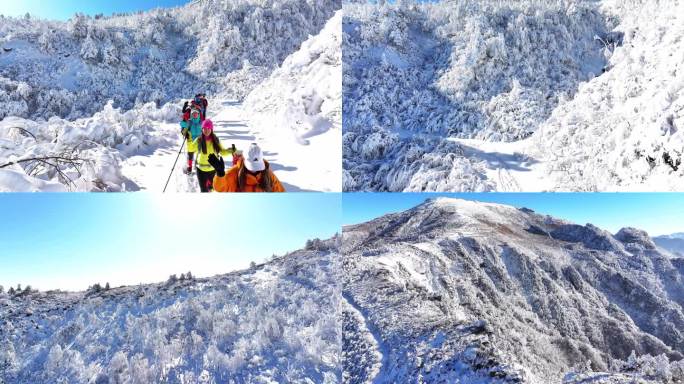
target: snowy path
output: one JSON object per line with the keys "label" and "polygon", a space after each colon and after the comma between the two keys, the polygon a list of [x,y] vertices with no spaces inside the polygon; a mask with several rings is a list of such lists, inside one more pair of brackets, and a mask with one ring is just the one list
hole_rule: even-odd
{"label": "snowy path", "polygon": [[496,182],[496,192],[544,191],[550,190],[553,186],[549,177],[544,172],[544,163],[537,160],[530,152],[531,143],[529,139],[515,142],[490,142],[474,139],[460,139],[450,138],[446,140],[454,141],[462,146],[465,155],[469,158],[486,162],[486,177]]}
{"label": "snowy path", "polygon": [[[363,341],[357,340],[347,340],[346,343],[355,343],[350,347],[358,352],[364,350],[367,354],[364,358],[358,361],[351,362],[357,371],[353,376],[359,380],[354,383],[375,384],[384,382],[386,375],[383,374],[383,369],[387,367],[386,361],[387,357],[386,353],[387,349],[383,345],[381,336],[376,328],[369,323],[364,315],[362,310],[355,302],[349,293],[342,293],[343,309],[350,314],[363,329],[356,329],[357,335]],[[363,361],[367,363],[372,362],[372,366],[361,366],[359,361]],[[366,344],[365,348],[360,346],[360,342]]]}
{"label": "snowy path", "polygon": [[[215,132],[224,146],[229,147],[232,143],[240,150],[246,150],[250,144],[255,142],[259,144],[264,152],[264,158],[270,163],[271,167],[287,191],[306,191],[307,189],[298,185],[299,178],[295,174],[299,168],[285,162],[285,156],[281,155],[283,142],[265,136],[251,127],[246,113],[242,108],[242,104],[232,100],[210,100],[208,116],[214,122]],[[153,151],[132,156],[124,161],[122,172],[124,176],[130,180],[125,187],[130,191],[144,190],[158,192],[163,191],[170,172],[182,143],[177,123],[161,124],[155,134],[178,137],[173,146],[158,148]],[[167,192],[199,192],[195,172],[191,175],[186,175],[182,172],[187,163],[185,147],[179,158],[170,180]],[[232,159],[226,158],[227,165],[226,169],[230,168]]]}

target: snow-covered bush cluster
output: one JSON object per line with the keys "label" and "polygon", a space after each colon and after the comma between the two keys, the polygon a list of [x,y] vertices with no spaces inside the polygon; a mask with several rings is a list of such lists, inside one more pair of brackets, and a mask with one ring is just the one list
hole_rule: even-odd
{"label": "snow-covered bush cluster", "polygon": [[0,382],[67,383],[237,383],[296,382],[335,383],[340,381],[339,361],[341,337],[337,311],[340,294],[332,270],[338,252],[333,242],[327,251],[297,251],[246,271],[208,278],[180,279],[166,283],[106,289],[84,293],[46,292],[16,296],[0,295]]}
{"label": "snow-covered bush cluster", "polygon": [[609,70],[601,76],[581,85],[574,98],[558,107],[533,138],[536,149],[547,157],[547,171],[549,176],[555,179],[555,189],[572,190],[684,190],[684,60],[684,3],[680,1],[625,1],[613,0],[604,5],[606,13],[620,19],[620,23],[615,30],[623,37],[623,43],[610,51],[608,66]]}
{"label": "snow-covered bush cluster", "polygon": [[565,384],[577,384],[582,383],[587,384],[612,383],[619,384],[638,383],[671,384],[681,383],[684,378],[684,360],[676,361],[672,361],[665,355],[652,356],[647,354],[638,356],[633,352],[625,362],[617,359],[612,362],[610,372],[592,372],[591,367],[582,367],[583,369],[573,371],[565,375],[563,382]]}
{"label": "snow-covered bush cluster", "polygon": [[0,101],[11,100],[9,105],[0,107],[0,119],[6,115],[46,119],[55,116],[71,119],[89,116],[102,109],[109,100],[113,100],[115,106],[130,109],[136,104],[151,102],[161,104],[203,91],[211,93],[226,91],[245,96],[245,85],[252,86],[256,83],[237,82],[235,91],[231,90],[232,81],[225,81],[232,73],[241,71],[261,77],[277,66],[311,34],[317,33],[340,6],[340,1],[282,0],[244,0],[234,1],[204,0],[176,8],[158,9],[142,13],[105,18],[76,15],[67,22],[50,21],[28,18],[0,18]]}
{"label": "snow-covered bush cluster", "polygon": [[[438,189],[427,180],[417,187],[413,176],[427,178],[431,168],[461,168],[463,173],[477,172],[468,161],[454,160],[445,154],[458,152],[439,148],[441,140],[447,137],[461,137],[500,141],[520,140],[531,135],[559,103],[573,96],[579,85],[604,71],[606,48],[602,42],[616,39],[594,2],[490,1],[464,1],[415,4],[404,2],[393,4],[345,4],[344,38],[344,128],[345,188],[393,190]],[[487,189],[486,183],[478,186],[466,181],[450,185],[451,189]],[[390,168],[402,168],[401,175],[392,176]],[[437,163],[431,157],[442,157]],[[441,175],[442,180],[449,177],[447,173]]]}
{"label": "snow-covered bush cluster", "polygon": [[160,123],[175,122],[180,114],[180,106],[168,103],[159,109],[151,102],[125,112],[113,107],[111,101],[102,110],[91,117],[71,121],[55,117],[46,122],[38,122],[21,118],[11,117],[0,121],[0,171],[0,190],[7,188],[11,191],[39,191],[43,190],[60,191],[121,191],[127,189],[126,181],[121,172],[121,163],[125,157],[163,144],[175,145],[176,129]]}

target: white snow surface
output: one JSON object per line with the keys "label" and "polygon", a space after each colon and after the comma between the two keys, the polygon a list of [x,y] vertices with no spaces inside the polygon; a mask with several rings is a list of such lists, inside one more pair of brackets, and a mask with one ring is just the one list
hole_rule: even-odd
{"label": "white snow surface", "polygon": [[581,191],[684,190],[684,170],[682,166],[684,77],[681,67],[684,60],[684,4],[679,0],[645,1],[606,0],[542,1],[468,1],[459,2],[374,4],[344,3],[343,44],[344,77],[343,189],[349,191]]}
{"label": "white snow surface", "polygon": [[341,39],[342,10],[339,10],[328,22],[321,32],[305,41],[300,49],[285,60],[280,68],[276,69],[270,77],[251,92],[245,101],[245,109],[249,112],[251,120],[250,125],[262,135],[272,140],[271,148],[278,148],[282,159],[294,165],[289,174],[293,177],[287,182],[302,190],[313,190],[330,192],[341,191],[341,165],[342,149],[341,136],[342,114],[341,88],[342,84]]}

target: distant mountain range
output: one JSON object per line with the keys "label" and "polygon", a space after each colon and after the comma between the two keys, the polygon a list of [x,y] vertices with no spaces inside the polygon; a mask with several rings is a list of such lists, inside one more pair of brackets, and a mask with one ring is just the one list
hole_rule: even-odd
{"label": "distant mountain range", "polygon": [[684,232],[680,232],[667,235],[652,237],[655,244],[662,248],[680,256],[684,256]]}

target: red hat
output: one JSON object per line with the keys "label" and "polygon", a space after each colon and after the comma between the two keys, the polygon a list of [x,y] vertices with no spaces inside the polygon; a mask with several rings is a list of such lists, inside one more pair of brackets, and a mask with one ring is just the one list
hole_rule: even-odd
{"label": "red hat", "polygon": [[205,119],[202,125],[202,129],[207,129],[211,131],[213,131],[213,122],[209,119]]}

